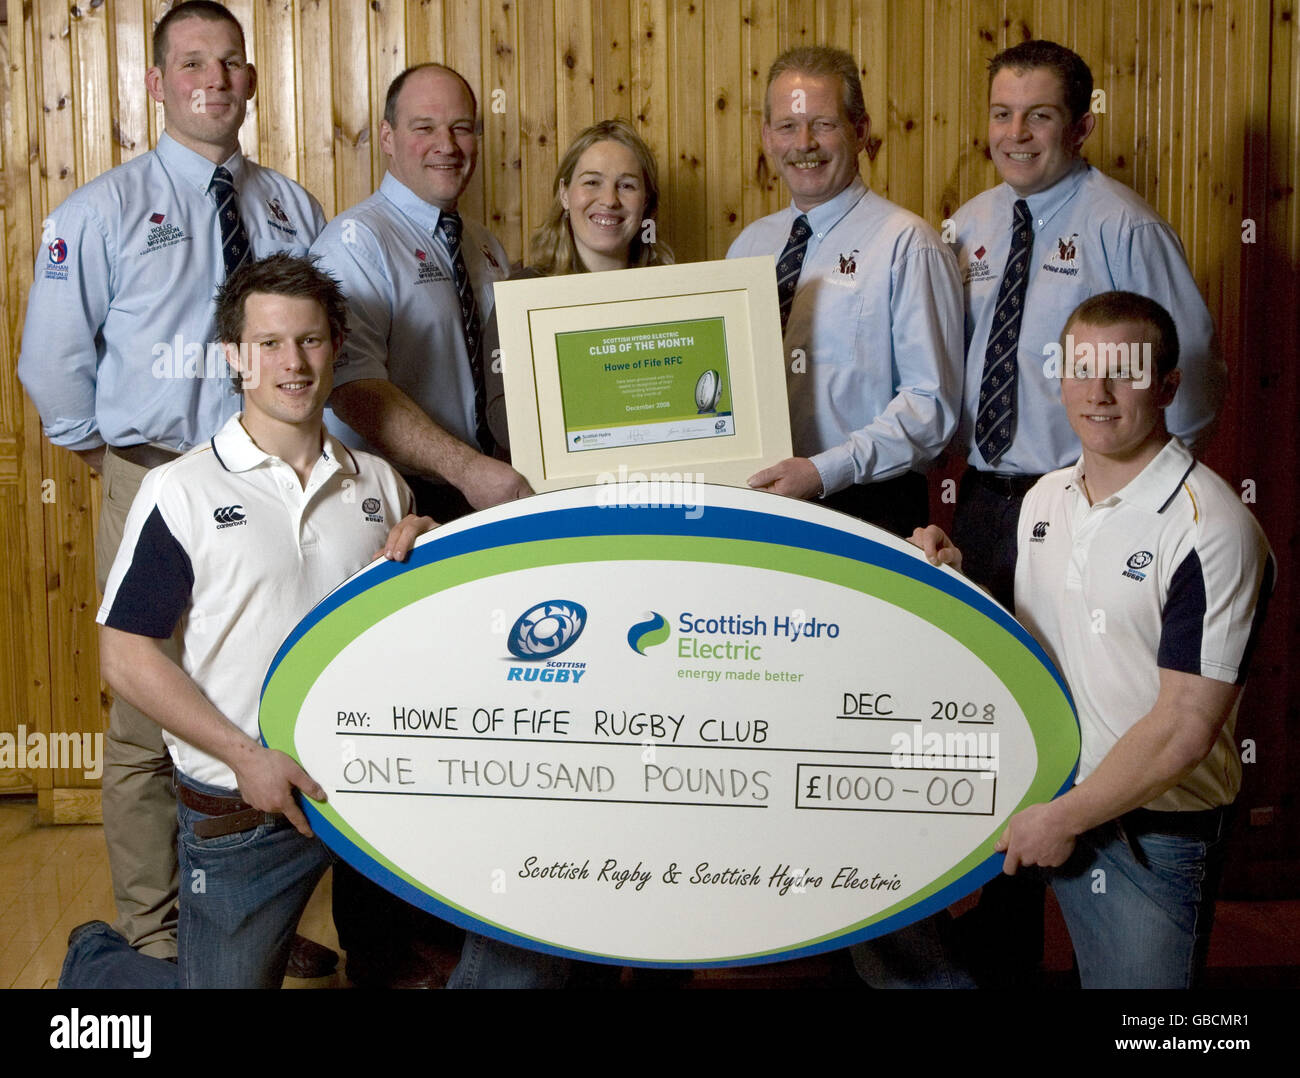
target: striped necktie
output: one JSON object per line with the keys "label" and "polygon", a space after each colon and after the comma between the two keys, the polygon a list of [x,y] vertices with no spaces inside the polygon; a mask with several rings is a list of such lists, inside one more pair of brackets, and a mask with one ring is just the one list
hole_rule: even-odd
{"label": "striped necktie", "polygon": [[976,425],[976,446],[986,463],[993,468],[1010,445],[1015,427],[1015,411],[1018,341],[1028,280],[1029,259],[1033,238],[1032,224],[1027,202],[1022,199],[1015,201],[1012,240],[1004,274],[998,291],[997,304],[989,333],[981,382]]}
{"label": "striped necktie", "polygon": [[209,189],[215,196],[222,243],[223,260],[227,279],[249,256],[249,244],[247,236],[239,216],[237,196],[231,174],[224,166],[216,166]]}
{"label": "striped necktie", "polygon": [[442,235],[453,267],[454,281],[460,304],[463,331],[474,388],[476,436],[480,449],[486,454],[492,454],[495,448],[495,441],[488,426],[486,416],[486,394],[479,315],[473,289],[466,269],[461,246],[462,220],[457,212],[442,212],[437,226]]}
{"label": "striped necktie", "polygon": [[783,334],[788,321],[806,250],[807,244],[812,232],[806,215],[800,215],[794,221],[789,238],[777,264],[777,276],[781,323]]}

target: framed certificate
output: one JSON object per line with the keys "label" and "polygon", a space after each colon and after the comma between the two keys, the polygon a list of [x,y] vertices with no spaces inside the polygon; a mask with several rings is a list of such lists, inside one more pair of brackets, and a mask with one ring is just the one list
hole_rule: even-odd
{"label": "framed certificate", "polygon": [[774,260],[764,257],[503,282],[494,285],[513,466],[540,492],[658,474],[692,474],[697,481],[742,486],[753,472],[792,455]]}

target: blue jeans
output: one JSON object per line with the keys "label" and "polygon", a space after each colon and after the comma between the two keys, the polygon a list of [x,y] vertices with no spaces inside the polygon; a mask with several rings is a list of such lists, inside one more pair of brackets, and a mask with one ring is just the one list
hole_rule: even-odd
{"label": "blue jeans", "polygon": [[1204,968],[1230,818],[1226,808],[1194,813],[1161,813],[1139,810],[1080,835],[1071,860],[1049,875],[1067,924],[1084,988],[1193,988]]}
{"label": "blue jeans", "polygon": [[[277,988],[281,986],[297,924],[318,881],[330,864],[331,856],[319,839],[302,836],[282,815],[247,832],[205,839],[195,837],[194,823],[209,818],[177,801],[181,877],[178,940],[180,983],[182,988]],[[178,773],[177,782],[208,795],[234,797],[236,792],[200,783]]]}
{"label": "blue jeans", "polygon": [[116,929],[102,921],[92,921],[76,927],[69,936],[68,947],[58,983],[60,989],[173,989],[178,987],[178,968],[173,962],[137,952]]}
{"label": "blue jeans", "polygon": [[460,960],[447,983],[447,989],[513,989],[564,988],[568,982],[575,963],[569,959],[516,947],[483,935],[467,932]]}

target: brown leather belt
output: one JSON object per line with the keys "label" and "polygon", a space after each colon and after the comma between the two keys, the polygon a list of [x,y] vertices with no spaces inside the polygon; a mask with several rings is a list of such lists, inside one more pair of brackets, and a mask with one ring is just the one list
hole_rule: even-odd
{"label": "brown leather belt", "polygon": [[150,469],[169,462],[180,456],[179,452],[145,443],[131,446],[109,446],[110,451],[119,458],[139,467]]}
{"label": "brown leather belt", "polygon": [[277,819],[277,815],[257,810],[239,798],[208,795],[195,790],[182,783],[177,783],[177,798],[190,809],[214,818],[195,822],[193,828],[194,834],[200,838],[215,838],[248,831]]}

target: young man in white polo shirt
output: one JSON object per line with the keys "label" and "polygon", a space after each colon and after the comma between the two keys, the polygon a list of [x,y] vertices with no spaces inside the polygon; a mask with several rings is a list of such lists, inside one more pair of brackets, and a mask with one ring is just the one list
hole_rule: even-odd
{"label": "young man in white polo shirt", "polygon": [[[1164,412],[1179,386],[1178,343],[1173,321],[1158,303],[1133,293],[1111,291],[1086,300],[1071,314],[1063,333],[1061,398],[1083,451],[1077,465],[1045,475],[1027,494],[1018,519],[1015,586],[1016,614],[1059,665],[1075,698],[1083,738],[1078,783],[1060,799],[1026,808],[1012,817],[998,844],[1009,875],[1025,864],[1047,868],[1073,940],[1083,987],[1191,987],[1204,967],[1231,806],[1241,784],[1241,762],[1233,741],[1238,699],[1276,572],[1266,537],[1231,487],[1193,457],[1165,428]],[[933,526],[913,536],[934,561],[960,566],[960,552]]]}
{"label": "young man in white polo shirt", "polygon": [[[217,298],[216,329],[242,390],[244,407],[208,443],[150,472],[133,504],[100,610],[102,670],[110,686],[160,725],[177,768],[182,886],[178,936],[181,987],[279,987],[296,923],[330,858],[296,802],[296,790],[322,801],[326,793],[292,758],[259,743],[258,689],[275,651],[299,619],[333,587],[380,554],[400,560],[433,521],[410,515],[411,492],[389,464],[369,454],[350,451],[323,430],[322,413],[331,389],[334,357],[346,330],[346,307],[336,283],[304,259],[282,254],[244,265],[228,277]],[[179,666],[159,648],[181,626]]]}

